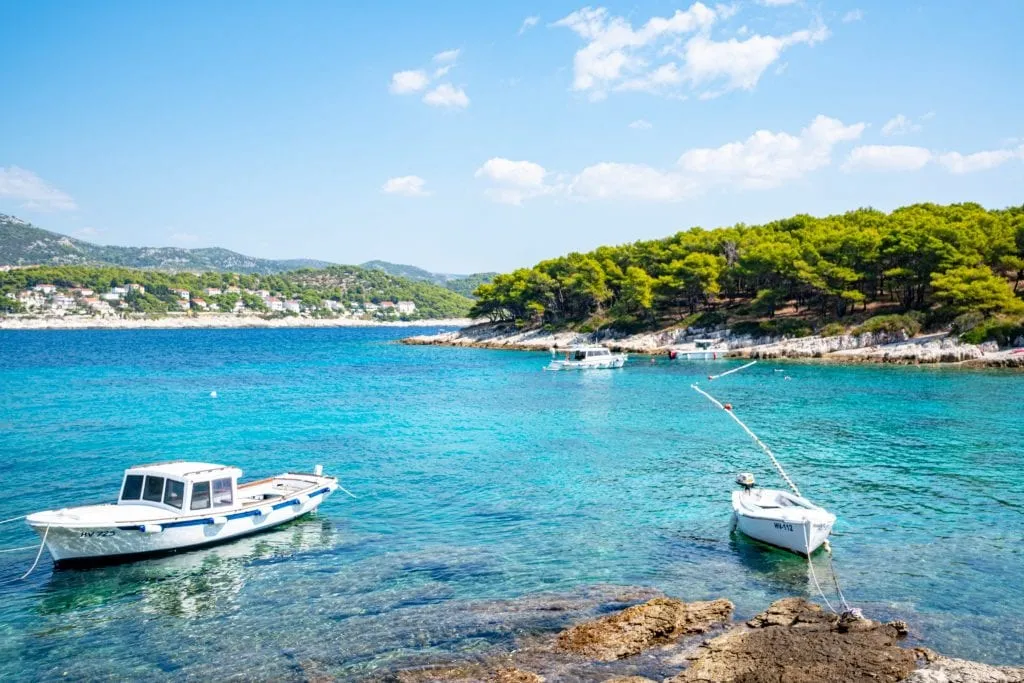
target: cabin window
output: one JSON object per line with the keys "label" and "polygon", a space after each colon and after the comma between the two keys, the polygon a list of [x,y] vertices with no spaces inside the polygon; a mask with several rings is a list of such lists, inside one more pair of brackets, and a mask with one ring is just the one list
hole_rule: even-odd
{"label": "cabin window", "polygon": [[166,484],[163,501],[165,505],[181,509],[183,505],[184,493],[184,482],[168,479]]}
{"label": "cabin window", "polygon": [[580,361],[584,360],[586,357],[586,352],[582,351],[577,351],[575,354],[575,360]]}
{"label": "cabin window", "polygon": [[232,480],[228,478],[217,479],[212,481],[212,494],[214,506],[221,506],[232,505],[233,501],[232,490]]}
{"label": "cabin window", "polygon": [[164,479],[163,477],[146,476],[143,494],[143,499],[147,501],[156,502],[162,502],[163,497]]}
{"label": "cabin window", "polygon": [[210,482],[195,482],[192,487],[191,510],[198,510],[210,508],[211,501],[210,492],[211,494]]}
{"label": "cabin window", "polygon": [[144,476],[140,475],[126,475],[121,497],[122,500],[139,500],[142,492]]}

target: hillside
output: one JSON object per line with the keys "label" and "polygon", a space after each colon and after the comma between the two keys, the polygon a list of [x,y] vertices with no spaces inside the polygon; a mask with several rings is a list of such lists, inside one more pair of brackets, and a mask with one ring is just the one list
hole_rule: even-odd
{"label": "hillside", "polygon": [[471,297],[478,286],[491,281],[497,273],[489,272],[466,275],[435,273],[411,265],[399,264],[378,260],[374,260],[361,264],[362,268],[377,270],[396,276],[421,281],[431,282],[447,288],[464,296]]}
{"label": "hillside", "polygon": [[273,260],[250,257],[222,248],[191,249],[168,247],[125,247],[100,245],[41,229],[12,216],[0,214],[0,265],[114,265],[129,268],[162,270],[172,272],[207,272],[278,273],[305,267],[324,267],[331,264],[321,261],[300,259],[294,260]]}
{"label": "hillside", "polygon": [[[0,271],[0,313],[28,313],[36,315],[92,314],[119,315],[142,313],[156,315],[186,311],[201,312],[211,310],[263,315],[292,313],[320,317],[335,317],[346,314],[374,318],[387,314],[406,319],[466,317],[473,301],[432,283],[414,281],[354,266],[331,266],[325,269],[301,269],[278,274],[192,273],[169,273],[164,271],[129,269],[113,266],[36,266]],[[411,301],[416,307],[413,311],[385,310],[387,305]],[[115,294],[118,290],[128,290],[111,299],[110,311],[95,299]],[[57,291],[44,291],[46,284],[55,287]]]}
{"label": "hillside", "polygon": [[587,331],[605,327],[636,330],[672,327],[721,328],[754,335],[807,335],[824,328],[841,329],[859,324],[866,331],[895,327],[908,330],[950,328],[973,339],[1007,339],[1024,331],[1024,206],[992,211],[975,204],[918,204],[885,213],[867,208],[822,218],[800,215],[762,225],[741,225],[711,229],[694,228],[666,238],[574,253],[495,277],[492,283],[481,286],[473,316],[513,322],[518,328],[541,327]]}

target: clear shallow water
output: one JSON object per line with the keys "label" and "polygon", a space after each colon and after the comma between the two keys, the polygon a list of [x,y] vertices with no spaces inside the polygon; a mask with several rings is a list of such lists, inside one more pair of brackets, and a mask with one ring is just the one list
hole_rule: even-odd
{"label": "clear shallow water", "polygon": [[[686,599],[726,596],[747,616],[779,596],[810,593],[805,562],[729,534],[729,496],[736,471],[751,470],[767,485],[779,485],[767,461],[736,426],[688,388],[691,382],[736,364],[636,363],[619,372],[541,373],[546,354],[402,346],[390,342],[414,329],[0,332],[0,517],[114,497],[123,467],[145,461],[188,458],[239,464],[251,478],[320,462],[360,499],[334,495],[317,515],[274,532],[205,551],[99,569],[53,572],[45,561],[26,581],[15,581],[32,561],[32,552],[0,554],[0,680],[131,678],[222,678],[244,669],[250,678],[295,679],[321,671],[352,678],[436,657],[467,656],[509,646],[514,638],[557,628],[573,615],[534,609],[530,596],[548,594],[607,603],[620,589],[593,586],[646,586]],[[947,654],[1007,664],[1024,662],[1024,622],[1018,600],[1024,581],[1024,374],[926,368],[761,364],[710,385],[775,450],[806,495],[840,515],[833,544],[847,598],[875,618],[906,618],[918,639]],[[35,538],[20,522],[0,527],[0,548],[32,544]]]}

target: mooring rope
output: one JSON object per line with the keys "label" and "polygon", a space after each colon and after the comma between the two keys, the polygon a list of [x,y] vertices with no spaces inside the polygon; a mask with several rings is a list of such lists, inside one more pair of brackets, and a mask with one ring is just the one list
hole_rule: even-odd
{"label": "mooring rope", "polygon": [[357,496],[349,491],[343,487],[337,484],[337,488],[353,498],[357,498]]}
{"label": "mooring rope", "polygon": [[823,543],[829,559],[830,570],[836,590],[846,612],[850,612],[854,611],[847,602],[839,584],[837,573],[834,566],[834,560],[831,546],[827,540]]}
{"label": "mooring rope", "polygon": [[17,517],[0,521],[0,524],[4,524],[24,519],[28,516],[27,515],[24,515]]}
{"label": "mooring rope", "polygon": [[810,539],[809,535],[808,524],[802,525],[805,542],[805,546],[808,550],[807,555],[808,566],[815,586],[819,594],[831,612],[838,614],[837,610],[834,608],[825,595],[818,581],[814,568],[810,550]]}
{"label": "mooring rope", "polygon": [[32,565],[26,573],[19,578],[22,580],[27,578],[34,570],[38,564],[42,554],[50,528],[49,524],[45,530],[43,538],[40,544],[38,552]]}
{"label": "mooring rope", "polygon": [[742,370],[754,365],[758,362],[755,360],[739,367],[730,370],[719,374],[707,377],[710,380],[714,380]]}
{"label": "mooring rope", "polygon": [[712,396],[698,387],[695,383],[691,387],[729,415],[754,441],[769,457],[782,478],[797,496],[803,497],[797,487],[787,474],[770,449],[735,415],[731,408],[727,408],[720,402]]}
{"label": "mooring rope", "polygon": [[14,548],[6,549],[0,549],[0,553],[8,553],[28,550],[32,549],[36,549],[37,545],[32,545],[30,546],[26,546]]}

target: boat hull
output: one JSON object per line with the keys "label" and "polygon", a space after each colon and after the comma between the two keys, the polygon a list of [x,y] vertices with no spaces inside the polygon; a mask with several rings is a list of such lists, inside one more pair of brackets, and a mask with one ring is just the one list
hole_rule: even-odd
{"label": "boat hull", "polygon": [[579,370],[602,369],[609,369],[622,368],[626,361],[626,356],[613,356],[607,359],[580,361],[565,361],[559,360],[553,361],[548,365],[546,369],[551,370]]}
{"label": "boat hull", "polygon": [[47,549],[58,566],[116,561],[202,547],[224,542],[270,529],[314,511],[335,489],[331,486],[323,486],[315,491],[291,497],[275,504],[251,509],[230,512],[223,515],[180,520],[159,524],[74,526],[29,522],[32,527],[45,541]]}
{"label": "boat hull", "polygon": [[817,521],[809,519],[801,521],[785,521],[751,517],[734,512],[735,527],[744,534],[756,540],[803,555],[809,555],[819,548],[827,539],[831,531],[832,522],[827,520]]}

